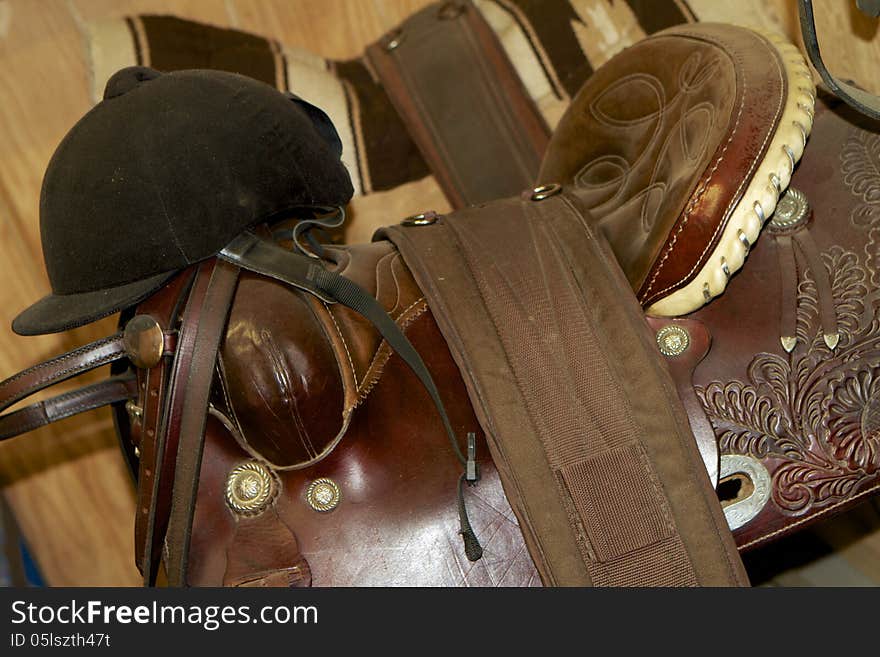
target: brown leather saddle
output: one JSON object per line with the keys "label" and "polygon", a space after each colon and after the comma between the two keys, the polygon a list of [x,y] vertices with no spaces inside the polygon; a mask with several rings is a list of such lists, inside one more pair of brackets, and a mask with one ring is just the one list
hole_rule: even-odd
{"label": "brown leather saddle", "polygon": [[[366,246],[324,247],[314,265],[353,282],[374,298],[396,327],[384,332],[348,305],[237,259],[253,242],[182,272],[157,293],[121,316],[121,333],[39,365],[0,384],[3,409],[41,388],[113,362],[108,380],[1,417],[0,434],[5,438],[101,405],[112,404],[125,453],[137,476],[136,561],[150,583],[163,559],[171,582],[180,585],[440,584],[525,585],[544,583],[633,583],[613,568],[657,547],[666,556],[710,525],[718,537],[709,550],[730,567],[725,576],[708,557],[705,563],[669,561],[669,578],[649,583],[744,583],[720,509],[741,549],[773,538],[859,500],[875,488],[878,457],[873,420],[877,321],[872,222],[877,204],[870,176],[877,159],[877,128],[825,101],[818,103],[796,49],[745,29],[708,25],[676,29],[654,36],[612,60],[588,81],[555,131],[536,188],[520,198],[487,204],[442,218],[430,212],[407,219]],[[581,564],[567,564],[556,533],[542,532],[532,497],[514,489],[528,484],[500,447],[498,424],[517,414],[496,408],[492,375],[464,361],[473,339],[443,282],[465,268],[431,260],[456,234],[464,253],[475,244],[502,254],[476,228],[503,216],[497,236],[528,254],[530,242],[519,242],[529,225],[556,225],[555,234],[583,241],[584,267],[612,252],[618,265],[588,269],[626,309],[632,291],[650,316],[626,336],[654,359],[644,389],[677,391],[653,409],[671,408],[668,431],[690,439],[675,449],[701,465],[683,481],[670,480],[652,445],[616,447],[555,469],[571,507]],[[623,488],[575,491],[578,472],[602,473],[607,465],[633,477],[632,491],[649,481],[655,494],[627,497]],[[396,331],[406,336],[437,384],[448,423],[432,407],[432,395],[386,338]],[[610,529],[616,516],[591,515],[623,501],[633,506],[663,499],[627,533]],[[479,471],[479,484],[451,495],[462,476],[462,461],[446,440],[450,433],[464,438],[464,465]],[[468,266],[491,314],[498,311],[481,276],[504,271],[502,259],[483,270],[479,256]],[[618,306],[608,297],[585,316],[582,330],[609,339],[602,309]],[[459,507],[465,505],[483,557],[461,549]],[[699,500],[704,525],[690,527],[681,512],[688,500]],[[712,509],[705,492],[718,482],[733,494]],[[296,249],[285,226],[275,225],[272,239],[286,249]],[[611,433],[640,435],[647,420],[635,410],[633,424]],[[815,144],[795,172],[812,124]],[[639,378],[620,392],[633,405]],[[619,413],[609,413],[595,426],[614,426]],[[535,263],[557,262],[544,251],[535,251]],[[581,282],[575,264],[559,272]],[[627,469],[643,459],[650,474]]]}

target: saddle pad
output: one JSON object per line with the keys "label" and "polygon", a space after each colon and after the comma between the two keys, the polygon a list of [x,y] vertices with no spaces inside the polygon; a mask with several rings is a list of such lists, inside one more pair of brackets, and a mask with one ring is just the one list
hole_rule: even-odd
{"label": "saddle pad", "polygon": [[396,244],[424,293],[460,370],[535,564],[546,585],[654,586],[747,585],[748,581],[692,437],[683,408],[647,330],[641,310],[607,244],[588,225],[575,196],[535,194],[531,199],[510,199],[465,210],[426,226],[387,228],[382,234]]}

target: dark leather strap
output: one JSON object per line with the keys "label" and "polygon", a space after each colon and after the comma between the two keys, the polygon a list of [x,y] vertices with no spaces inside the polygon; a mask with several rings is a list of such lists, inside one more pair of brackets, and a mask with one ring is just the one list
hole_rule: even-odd
{"label": "dark leather strap", "polygon": [[[135,558],[148,586],[155,582],[166,532],[171,501],[171,483],[176,453],[174,449],[166,450],[165,434],[162,429],[170,393],[166,384],[181,347],[178,340],[178,351],[165,358],[154,368],[139,371],[141,387],[139,400],[141,421],[132,425],[132,441],[140,447],[138,483],[138,507],[135,523]],[[176,277],[164,288],[150,297],[138,307],[138,312],[151,315],[162,327],[177,327],[180,321],[178,315],[194,287],[193,283],[199,271],[209,265],[190,268]]]}
{"label": "dark leather strap", "polygon": [[[55,357],[21,372],[0,383],[0,412],[35,393],[84,373],[126,357],[122,334],[117,333]],[[4,440],[76,414],[136,397],[136,389],[132,377],[116,377],[98,384],[89,385],[28,406],[6,415],[0,415],[0,440]],[[166,333],[165,351],[173,350],[175,336]]]}
{"label": "dark leather strap", "polygon": [[0,417],[0,440],[4,440],[80,413],[115,403],[134,399],[137,395],[136,377],[132,376],[121,376],[111,378],[34,404]]}
{"label": "dark leather strap", "polygon": [[838,328],[831,281],[829,275],[810,230],[807,228],[795,233],[792,239],[796,242],[802,253],[813,276],[817,293],[819,314],[822,330],[826,340],[832,339],[836,346],[839,332]]}
{"label": "dark leather strap", "polygon": [[171,397],[165,430],[166,450],[177,444],[172,498],[166,543],[168,552],[166,566],[169,584],[173,586],[185,586],[187,582],[188,553],[199,478],[209,397],[219,345],[223,337],[239,274],[239,267],[225,260],[217,259],[205,264],[211,267],[210,278],[202,296],[201,291],[206,271],[201,269],[186,307],[180,331],[180,342],[171,380]]}
{"label": "dark leather strap", "polygon": [[13,404],[43,389],[124,357],[126,357],[122,334],[118,333],[108,337],[98,340],[34,366],[15,375],[0,383],[0,412]]}
{"label": "dark leather strap", "polygon": [[411,17],[398,29],[367,49],[366,57],[382,82],[390,98],[445,193],[456,208],[514,194],[532,185],[549,139],[549,130],[491,28],[471,2],[457,1],[431,5]]}
{"label": "dark leather strap", "polygon": [[818,42],[812,6],[812,0],[799,0],[799,17],[805,47],[812,63],[822,79],[829,88],[837,97],[864,114],[874,119],[880,119],[880,98],[840,79],[831,74],[828,70],[822,58]]}
{"label": "dark leather strap", "polygon": [[796,324],[797,308],[797,291],[799,278],[796,261],[790,234],[774,235],[778,253],[780,289],[780,341],[786,351],[791,352],[794,348],[797,338]]}

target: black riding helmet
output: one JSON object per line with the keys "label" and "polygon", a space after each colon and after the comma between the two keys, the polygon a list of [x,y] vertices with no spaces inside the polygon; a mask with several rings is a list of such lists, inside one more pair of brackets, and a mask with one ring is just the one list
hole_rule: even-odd
{"label": "black riding helmet", "polygon": [[348,172],[341,161],[341,142],[330,120],[320,109],[253,79],[222,71],[192,70],[162,74],[150,68],[130,67],[117,72],[107,83],[103,100],[84,116],[63,139],[45,171],[40,202],[40,222],[43,253],[53,293],[26,309],[13,322],[13,331],[22,335],[53,333],[86,324],[133,305],[155,292],[177,271],[216,254],[246,228],[305,206],[343,206],[354,193]]}

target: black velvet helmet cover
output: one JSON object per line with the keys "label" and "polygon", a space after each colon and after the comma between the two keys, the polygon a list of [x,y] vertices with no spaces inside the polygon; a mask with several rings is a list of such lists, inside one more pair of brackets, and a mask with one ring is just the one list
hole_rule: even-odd
{"label": "black velvet helmet cover", "polygon": [[143,300],[180,269],[216,254],[243,229],[304,206],[342,206],[354,193],[348,173],[341,161],[341,142],[328,117],[320,109],[251,78],[219,71],[191,70],[162,74],[149,68],[131,67],[117,72],[107,83],[104,98],[71,129],[55,152],[44,177],[40,202],[40,225],[44,257],[53,293],[21,313],[13,322],[13,331],[23,335],[57,332],[88,323]]}

